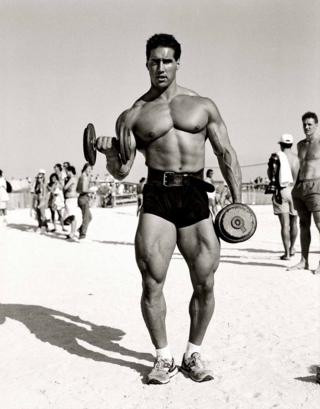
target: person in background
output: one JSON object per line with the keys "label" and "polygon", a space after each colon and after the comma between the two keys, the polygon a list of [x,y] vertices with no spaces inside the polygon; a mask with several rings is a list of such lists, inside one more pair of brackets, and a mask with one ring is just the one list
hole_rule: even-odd
{"label": "person in background", "polygon": [[[213,217],[215,217],[217,213],[216,198],[216,190],[212,191],[214,192],[207,192],[208,197],[209,201],[209,207]],[[214,173],[212,169],[207,169],[206,174],[205,180],[206,182],[212,184],[214,187],[213,173]]]}
{"label": "person in background", "polygon": [[64,162],[63,162],[61,174],[62,180],[63,178],[64,182],[66,182],[67,176],[67,170],[69,166],[71,166],[70,162],[66,162],[68,161]]}
{"label": "person in background", "polygon": [[[296,154],[292,151],[293,137],[289,134],[283,134],[280,138],[279,142],[281,151],[277,152],[280,161],[279,176],[279,182],[280,190],[272,195],[273,210],[274,214],[278,216],[281,228],[281,236],[284,248],[284,254],[279,258],[282,260],[289,260],[295,253],[294,245],[298,234],[297,221],[297,212],[294,208],[293,201],[291,193],[299,171],[299,160]],[[270,180],[272,179],[271,170],[272,169],[268,168],[268,176]]]}
{"label": "person in background", "polygon": [[92,173],[92,168],[89,163],[85,163],[82,169],[80,178],[78,179],[77,188],[77,193],[79,194],[78,199],[78,205],[81,210],[82,214],[82,223],[79,229],[78,228],[79,234],[79,239],[81,240],[85,239],[88,227],[92,219],[92,215],[90,209],[90,201],[92,193],[90,190],[90,177]]}
{"label": "person in background", "polygon": [[[318,128],[318,116],[313,112],[306,112],[302,117],[302,124],[305,135],[305,139],[299,141],[297,147],[300,164],[299,173],[294,187],[292,191],[292,195],[295,208],[298,212],[300,223],[301,258],[299,263],[291,267],[290,270],[301,269],[309,269],[309,251],[311,240],[311,220],[313,219],[318,232],[320,232],[320,134]],[[320,274],[320,260],[318,265],[314,271],[315,274]]]}
{"label": "person in background", "polygon": [[67,176],[65,184],[63,187],[64,196],[65,200],[65,210],[64,225],[70,225],[70,233],[66,236],[67,240],[72,241],[78,241],[75,234],[77,226],[77,219],[76,217],[78,212],[78,208],[77,199],[78,201],[77,184],[76,171],[75,167],[70,165],[67,169]]}
{"label": "person in background", "polygon": [[144,177],[142,177],[139,181],[138,185],[137,186],[137,216],[138,216],[142,208],[143,204],[143,189],[146,182],[146,178]]}
{"label": "person in background", "polygon": [[34,188],[34,199],[33,203],[34,209],[36,213],[36,217],[41,234],[48,231],[48,227],[46,215],[46,211],[48,202],[48,191],[46,182],[45,177],[46,172],[44,169],[40,169],[36,177]]}
{"label": "person in background", "polygon": [[225,182],[222,187],[220,192],[219,199],[220,208],[222,209],[227,206],[227,205],[232,203],[232,197],[229,189],[227,184]]}
{"label": "person in background", "polygon": [[7,181],[3,175],[3,171],[1,169],[0,172],[0,226],[8,223],[6,218],[7,214],[7,204],[9,200],[9,197],[7,189]]}
{"label": "person in background", "polygon": [[49,178],[48,188],[49,194],[48,206],[50,210],[51,214],[51,219],[53,226],[53,230],[50,231],[55,233],[56,229],[56,212],[57,214],[63,231],[67,231],[66,230],[63,223],[63,213],[65,205],[63,191],[63,186],[56,173],[52,173]]}
{"label": "person in background", "polygon": [[54,168],[54,173],[56,174],[58,179],[61,184],[61,186],[63,186],[65,181],[66,175],[65,170],[64,172],[62,165],[60,163],[56,163],[58,164],[55,164],[53,170]]}

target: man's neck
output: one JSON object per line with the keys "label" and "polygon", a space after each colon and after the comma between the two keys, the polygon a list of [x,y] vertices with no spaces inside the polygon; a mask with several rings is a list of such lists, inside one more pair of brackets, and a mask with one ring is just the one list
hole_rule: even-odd
{"label": "man's neck", "polygon": [[316,132],[315,133],[309,136],[305,135],[306,137],[306,141],[309,143],[314,142],[312,141],[319,140],[320,138],[320,133]]}
{"label": "man's neck", "polygon": [[172,82],[168,87],[164,89],[160,89],[153,86],[152,85],[150,89],[150,93],[155,99],[157,98],[161,98],[166,100],[170,100],[175,96],[176,96],[178,90],[178,86],[176,82]]}

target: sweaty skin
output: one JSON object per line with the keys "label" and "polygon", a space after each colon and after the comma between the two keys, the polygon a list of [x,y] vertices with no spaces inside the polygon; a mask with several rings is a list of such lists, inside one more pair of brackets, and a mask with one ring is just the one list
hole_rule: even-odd
{"label": "sweaty skin", "polygon": [[[173,48],[159,46],[151,51],[147,64],[151,85],[150,89],[135,102],[132,107],[121,114],[116,122],[116,133],[118,138],[124,135],[131,134],[132,155],[129,161],[124,166],[120,159],[116,139],[109,137],[101,137],[97,139],[97,149],[106,155],[108,171],[116,178],[121,180],[128,175],[135,156],[135,148],[144,155],[147,167],[160,170],[180,172],[195,172],[204,168],[205,154],[205,143],[208,138],[217,157],[222,173],[229,186],[234,202],[241,202],[241,173],[236,154],[230,143],[226,127],[215,105],[210,99],[202,97],[189,89],[179,86],[176,82],[176,73],[179,67],[179,61],[175,60]],[[135,240],[136,260],[142,276],[143,290],[141,300],[142,313],[152,341],[155,348],[162,348],[168,345],[165,321],[166,313],[166,305],[163,293],[163,288],[169,264],[174,250],[177,245],[189,268],[193,291],[189,306],[190,322],[189,342],[197,345],[201,344],[214,310],[214,274],[218,266],[220,257],[220,244],[213,227],[211,216],[190,226],[178,228],[170,222],[158,216],[141,211]]]}

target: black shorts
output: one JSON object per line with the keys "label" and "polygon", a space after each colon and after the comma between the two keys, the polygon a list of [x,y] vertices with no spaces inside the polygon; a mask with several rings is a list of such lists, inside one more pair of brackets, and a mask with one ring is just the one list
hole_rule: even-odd
{"label": "black shorts", "polygon": [[153,214],[171,222],[178,228],[186,227],[208,218],[210,213],[209,210],[207,192],[203,189],[201,187],[190,184],[183,186],[177,186],[169,187],[156,185],[151,183],[144,186],[143,197],[143,212]]}

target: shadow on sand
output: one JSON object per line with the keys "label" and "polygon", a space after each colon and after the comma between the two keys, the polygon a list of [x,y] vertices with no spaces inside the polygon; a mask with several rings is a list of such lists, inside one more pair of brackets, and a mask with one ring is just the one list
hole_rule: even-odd
{"label": "shadow on sand", "polygon": [[36,232],[37,228],[38,227],[34,224],[29,224],[23,223],[19,224],[15,223],[8,223],[7,226],[9,228],[16,229],[25,232]]}
{"label": "shadow on sand", "polygon": [[[151,354],[138,352],[121,346],[119,342],[126,333],[120,329],[104,326],[99,326],[72,315],[40,306],[34,305],[8,304],[0,304],[0,324],[4,324],[7,318],[19,321],[27,327],[30,332],[43,342],[47,342],[52,345],[63,349],[71,354],[101,362],[127,367],[138,372],[141,376],[144,383],[146,374],[150,371],[150,367],[140,363],[136,363],[124,358],[115,358],[107,355],[107,351],[119,353],[123,357],[127,356],[139,360],[146,360],[152,363],[154,359]],[[94,348],[98,348],[103,351],[99,352],[89,349],[91,345]]]}
{"label": "shadow on sand", "polygon": [[313,375],[302,377],[298,377],[294,379],[304,382],[311,383],[320,383],[320,366],[318,365],[313,365],[309,367],[309,373]]}
{"label": "shadow on sand", "polygon": [[[7,227],[25,232],[34,233],[36,233],[38,229],[39,228],[35,225],[20,223],[22,224],[20,224],[11,223],[7,225]],[[49,232],[49,231],[41,234],[41,236],[50,238],[51,239],[60,240],[64,240],[65,241],[67,234],[67,232]]]}
{"label": "shadow on sand", "polygon": [[287,266],[283,264],[273,263],[262,262],[246,261],[240,261],[224,259],[226,258],[226,256],[222,256],[220,262],[222,264],[227,263],[231,264],[246,265],[252,266],[267,267],[276,267],[287,268]]}

